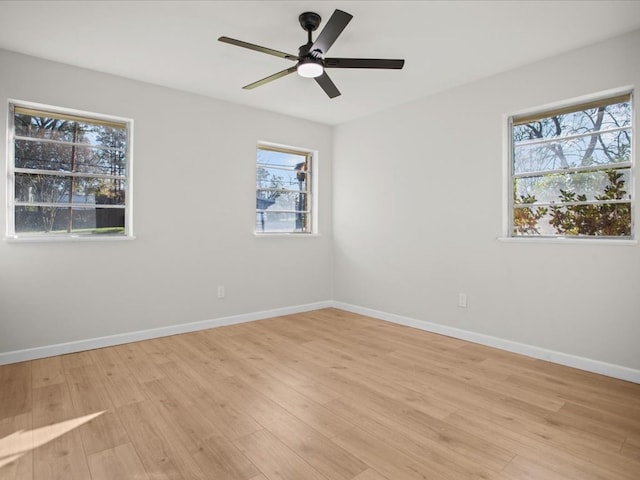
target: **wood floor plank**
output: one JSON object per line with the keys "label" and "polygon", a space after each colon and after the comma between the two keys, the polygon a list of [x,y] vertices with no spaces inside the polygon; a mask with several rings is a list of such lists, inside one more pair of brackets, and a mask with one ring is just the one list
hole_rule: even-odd
{"label": "wood floor plank", "polygon": [[[389,407],[395,405],[403,407],[409,406],[437,418],[443,418],[456,410],[456,406],[452,403],[440,399],[436,400],[429,395],[425,394],[414,388],[415,380],[406,365],[391,365],[388,355],[372,363],[368,363],[358,359],[346,359],[335,356],[329,351],[325,351],[325,355],[334,363],[342,362],[342,369],[330,368],[318,378],[337,391],[346,392],[359,397],[364,397],[369,401],[375,401]],[[310,344],[306,344],[303,348],[308,349]]]}
{"label": "wood floor plank", "polygon": [[367,465],[343,449],[339,447],[327,437],[321,434],[304,422],[292,415],[266,425],[267,430],[280,440],[284,444],[313,467],[328,478],[334,480],[350,480],[367,469]]}
{"label": "wood floor plank", "polygon": [[[510,384],[508,380],[511,376],[504,379],[498,380],[484,376],[476,375],[472,375],[467,364],[454,366],[448,365],[441,360],[440,361],[429,358],[429,368],[433,373],[434,367],[439,369],[439,373],[446,372],[447,378],[456,378],[464,382],[468,386],[472,385],[487,390],[489,390],[500,396],[509,397],[544,409],[550,411],[557,411],[564,405],[565,400],[554,395],[542,394],[538,392],[535,388],[528,388],[523,386]],[[405,352],[395,352],[388,357],[395,359],[410,361],[412,357]],[[419,358],[413,361],[425,360],[426,357]]]}
{"label": "wood floor plank", "polygon": [[211,351],[207,348],[203,348],[203,344],[199,341],[200,337],[197,332],[177,336],[170,342],[174,346],[174,350],[167,354],[166,357],[178,362],[185,362],[192,366],[193,368],[216,372],[216,375],[227,376],[233,375],[225,367],[229,359]]}
{"label": "wood floor plank", "polygon": [[6,416],[0,420],[0,477],[4,480],[33,480],[33,453],[31,447],[33,445],[32,422],[32,417],[31,412],[27,412],[11,417]]}
{"label": "wood floor plank", "polygon": [[409,414],[406,422],[394,416],[386,416],[368,409],[366,405],[356,405],[345,398],[330,402],[327,406],[339,415],[350,420],[352,424],[390,446],[418,460],[429,464],[429,469],[444,475],[453,475],[457,478],[476,476],[481,477],[491,471],[496,472],[500,471],[510,462],[514,455],[506,449],[498,447],[488,439],[450,428],[445,428],[440,424],[436,423],[432,425],[419,422],[412,422]]}
{"label": "wood floor plank", "polygon": [[172,385],[167,378],[146,383],[150,392],[157,403],[159,414],[172,432],[172,437],[183,445],[189,454],[208,478],[214,478],[224,480],[245,480],[260,473],[236,448],[229,440],[219,434],[215,425],[203,420],[198,411],[181,401],[179,396],[173,390]]}
{"label": "wood floor plank", "polygon": [[[34,479],[39,480],[84,480],[90,477],[88,466],[80,434],[78,429],[84,422],[75,417],[67,383],[56,383],[34,389],[33,398],[33,423],[34,427],[42,439],[34,438],[34,446],[42,442],[47,442],[34,449]],[[63,423],[78,421],[77,425],[72,424],[53,436],[53,432]]]}
{"label": "wood floor plank", "polygon": [[252,417],[244,415],[221,395],[218,395],[220,389],[216,385],[216,379],[225,377],[218,377],[213,374],[206,377],[212,383],[213,388],[206,388],[192,375],[193,371],[186,371],[173,363],[168,363],[163,365],[162,369],[166,377],[156,383],[161,384],[167,384],[172,386],[165,390],[165,396],[171,394],[173,399],[181,405],[185,405],[198,412],[201,419],[201,423],[209,429],[210,434],[218,433],[232,439],[247,435],[262,428]]}
{"label": "wood floor plank", "polygon": [[180,337],[178,336],[172,336],[168,337],[161,337],[142,342],[137,342],[136,344],[148,359],[155,365],[160,365],[165,362],[172,361],[171,353],[176,349],[173,340]]}
{"label": "wood floor plank", "polygon": [[235,376],[257,390],[263,395],[279,405],[330,438],[351,427],[342,419],[337,418],[321,405],[306,397],[295,390],[275,381],[270,375],[262,374],[259,368],[247,362],[236,362],[234,372]]}
{"label": "wood floor plank", "polygon": [[154,404],[148,400],[137,403],[131,403],[117,408],[117,413],[122,422],[134,447],[138,453],[148,475],[155,480],[186,480],[192,478],[205,478],[203,474],[180,445],[173,441],[171,429],[162,419]]}
{"label": "wood floor plank", "polygon": [[59,356],[65,371],[73,368],[77,368],[90,365],[93,365],[93,360],[92,356],[91,351],[83,351],[63,355]]}
{"label": "wood floor plank", "polygon": [[92,480],[115,480],[138,479],[146,479],[150,478],[147,474],[134,448],[130,443],[126,443],[89,455],[88,460]]}
{"label": "wood floor plank", "polygon": [[108,391],[109,386],[101,375],[101,371],[93,363],[78,367],[71,368],[66,370],[67,382],[74,411],[76,415],[87,415],[102,412],[95,420],[79,428],[86,454],[89,455],[124,444],[129,443],[129,439],[116,413]]}
{"label": "wood floor plank", "polygon": [[110,397],[113,406],[117,407],[131,403],[136,403],[146,399],[144,392],[139,383],[114,348],[104,348],[92,351],[91,354],[98,373],[104,380],[108,384],[105,389]]}
{"label": "wood floor plank", "polygon": [[624,443],[621,450],[621,454],[633,460],[640,461],[640,443],[635,442],[628,439]]}
{"label": "wood floor plank", "polygon": [[547,415],[544,422],[550,425],[557,430],[594,439],[599,448],[618,452],[627,437],[628,431],[623,430],[596,420],[582,416],[573,415],[562,409],[558,412]]}
{"label": "wood floor plank", "polygon": [[610,469],[614,462],[609,461],[594,463],[591,459],[578,457],[574,452],[566,449],[566,445],[557,446],[552,444],[544,438],[535,436],[515,425],[513,427],[497,424],[486,418],[479,417],[475,414],[461,411],[449,417],[448,423],[456,425],[462,430],[480,437],[490,438],[492,442],[524,458],[538,463],[543,458],[545,467],[568,478],[574,478],[584,480],[617,480],[630,478],[625,474],[617,475]]}
{"label": "wood floor plank", "polygon": [[622,433],[627,436],[636,436],[640,439],[640,423],[637,419],[627,416],[624,410],[620,408],[615,408],[605,409],[587,405],[580,403],[569,402],[559,411],[564,415],[574,417],[576,422],[580,422],[581,419],[606,425]]}
{"label": "wood floor plank", "polygon": [[31,395],[32,391],[31,384],[32,365],[30,361],[0,366],[0,420],[17,416],[31,411]]}
{"label": "wood floor plank", "polygon": [[559,473],[546,467],[544,460],[537,462],[532,461],[531,459],[520,456],[516,456],[505,468],[501,473],[501,478],[516,478],[519,480],[581,480],[581,477],[568,477],[566,473]]}
{"label": "wood floor plank", "polygon": [[66,380],[61,356],[56,356],[47,358],[35,360],[31,362],[32,366],[32,388],[34,389],[54,384],[64,383]]}
{"label": "wood floor plank", "polygon": [[142,348],[140,343],[126,344],[113,347],[114,351],[119,355],[121,359],[127,366],[131,375],[141,384],[153,380],[158,379],[163,377],[161,370],[153,361],[150,355]]}
{"label": "wood floor plank", "polygon": [[229,341],[240,356],[248,361],[257,362],[262,366],[262,371],[266,372],[276,380],[289,386],[301,394],[314,399],[317,403],[322,404],[341,397],[340,393],[318,382],[313,381],[313,377],[302,369],[298,369],[286,364],[287,357],[282,355],[282,349],[288,349],[290,345],[279,342],[274,346],[270,339],[253,335],[243,334],[229,337]]}
{"label": "wood floor plank", "polygon": [[328,480],[320,473],[280,441],[277,437],[265,430],[261,430],[234,441],[240,449],[261,471],[268,479],[289,480]]}
{"label": "wood floor plank", "polygon": [[[446,480],[447,478],[433,471],[426,465],[396,448],[391,447],[384,440],[372,435],[365,431],[356,427],[345,432],[334,439],[337,444],[354,455],[377,471],[390,479],[399,480],[423,480],[427,478],[431,480]],[[456,478],[454,472],[450,478]]]}
{"label": "wood floor plank", "polygon": [[385,477],[379,473],[372,469],[368,469],[365,471],[353,478],[353,480],[390,480]]}
{"label": "wood floor plank", "polygon": [[256,475],[260,472],[254,463],[232,442],[221,435],[213,434],[205,439],[205,444],[209,450],[209,461],[214,460],[216,464],[216,468],[207,472],[214,478],[224,480],[243,480],[248,479]]}
{"label": "wood floor plank", "polygon": [[536,372],[528,372],[524,374],[514,374],[507,379],[509,384],[519,387],[524,391],[534,391],[544,396],[551,398],[555,396],[559,399],[576,403],[588,402],[591,406],[599,406],[606,410],[610,410],[613,405],[623,408],[627,417],[640,420],[640,389],[630,395],[599,384],[596,376],[592,382],[565,381],[553,376]]}
{"label": "wood floor plank", "polygon": [[[192,453],[193,445],[189,440],[189,438],[176,421],[177,417],[164,411],[162,407],[150,401],[139,404],[130,404],[119,408],[118,413],[125,423],[133,444],[141,458],[143,464],[151,477],[157,474],[161,478],[182,478],[192,480],[209,480],[209,475],[201,468],[202,462],[197,461]],[[136,413],[140,414],[135,420],[130,417]]]}
{"label": "wood floor plank", "polygon": [[[243,381],[235,377],[226,377],[217,381],[216,386],[216,396],[220,397],[226,402],[245,415],[264,425],[290,415],[288,411],[277,403],[266,397]],[[206,382],[206,379],[200,379],[199,382]]]}
{"label": "wood floor plank", "polygon": [[[417,369],[416,366],[413,377],[408,380],[400,380],[402,385],[429,396],[436,402],[441,402],[445,405],[454,406],[454,410],[462,408],[472,409],[479,406],[490,411],[494,410],[507,412],[517,416],[527,416],[532,415],[543,416],[556,412],[556,406],[551,410],[546,409],[529,402],[521,395],[514,396],[506,395],[478,382],[473,382],[455,375],[450,376],[440,371],[435,371],[429,367]],[[490,381],[494,381],[492,376]]]}

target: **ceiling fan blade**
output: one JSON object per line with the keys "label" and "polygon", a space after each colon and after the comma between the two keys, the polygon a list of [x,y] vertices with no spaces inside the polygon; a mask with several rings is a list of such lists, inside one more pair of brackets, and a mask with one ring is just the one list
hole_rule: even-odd
{"label": "ceiling fan blade", "polygon": [[378,69],[402,69],[404,65],[404,59],[375,59],[353,58],[324,58],[324,64],[325,68],[355,68]]}
{"label": "ceiling fan blade", "polygon": [[315,80],[330,98],[334,98],[342,94],[340,92],[325,71],[321,76],[315,78]]}
{"label": "ceiling fan blade", "polygon": [[296,65],[289,68],[269,76],[264,78],[260,80],[247,85],[242,88],[244,89],[253,89],[275,80],[283,77],[292,73],[296,71]]}
{"label": "ceiling fan blade", "polygon": [[326,53],[353,17],[349,14],[343,11],[336,9],[321,32],[318,36],[309,51],[320,50],[324,55]]}
{"label": "ceiling fan blade", "polygon": [[282,58],[294,61],[298,60],[297,56],[265,47],[234,39],[224,36],[218,38],[219,41],[233,45],[242,47],[259,52],[268,54],[276,56]]}

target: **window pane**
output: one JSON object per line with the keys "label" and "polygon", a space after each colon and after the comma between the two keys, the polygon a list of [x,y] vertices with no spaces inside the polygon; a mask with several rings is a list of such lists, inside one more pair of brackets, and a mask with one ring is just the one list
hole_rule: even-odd
{"label": "window pane", "polygon": [[308,231],[307,220],[308,214],[300,212],[296,213],[268,212],[256,212],[256,232],[272,232],[276,233],[293,232],[303,232]]}
{"label": "window pane", "polygon": [[70,233],[81,235],[104,234],[124,234],[124,224],[125,213],[124,208],[66,207],[45,207],[17,206],[15,210],[15,233],[29,234],[66,235]]}
{"label": "window pane", "polygon": [[[629,190],[631,175],[631,169],[621,169],[613,171],[595,171],[553,174],[515,179],[514,183],[515,203],[544,203],[566,201],[588,201],[608,199],[631,199]],[[611,192],[612,198],[606,198],[606,192]],[[574,200],[567,200],[571,196],[575,196]],[[563,196],[561,190],[565,192]]]}
{"label": "window pane", "polygon": [[70,122],[57,118],[42,116],[35,116],[17,113],[14,115],[15,133],[18,136],[22,136],[54,140],[67,141],[69,142],[73,140],[73,129]]}
{"label": "window pane", "polygon": [[51,203],[68,202],[69,194],[71,187],[72,177],[45,175],[35,175],[15,173],[15,200],[21,202],[42,202]]}
{"label": "window pane", "polygon": [[629,127],[631,123],[631,102],[623,102],[598,108],[594,108],[550,117],[541,114],[541,118],[535,121],[531,121],[525,124],[514,126],[513,133],[514,142],[537,139],[548,139],[590,132],[596,130],[606,130],[621,127]]}
{"label": "window pane", "polygon": [[514,214],[513,235],[518,236],[528,235],[567,236],[596,236],[631,237],[631,203],[629,203],[594,205],[577,205],[561,207],[532,207],[514,208]]}
{"label": "window pane", "polygon": [[607,165],[619,162],[630,162],[631,144],[629,131],[621,131],[598,134],[591,136],[567,139],[560,139],[553,142],[515,145],[513,155],[514,173],[522,173],[599,165]]}
{"label": "window pane", "polygon": [[15,173],[15,201],[36,203],[40,202],[53,203],[69,203],[71,195],[73,204],[102,204],[125,205],[125,197],[126,185],[124,181],[119,179],[107,179],[61,176],[35,174]]}
{"label": "window pane", "polygon": [[124,152],[109,150],[101,150],[85,146],[79,146],[22,140],[15,140],[15,168],[23,168],[58,171],[124,176],[126,172],[126,161]]}
{"label": "window pane", "polygon": [[45,116],[44,111],[42,116],[35,116],[22,113],[16,113],[14,119],[16,136],[20,136],[86,144],[90,145],[123,149],[126,147],[126,128],[116,128],[98,123],[68,120],[63,118],[49,117]]}
{"label": "window pane", "polygon": [[285,192],[263,191],[258,190],[257,193],[256,209],[286,210],[307,210],[307,196],[305,193],[295,192]]}
{"label": "window pane", "polygon": [[288,168],[268,168],[258,165],[256,177],[256,188],[267,188],[293,190],[306,190],[307,186],[306,181],[307,175],[305,171]]}
{"label": "window pane", "polygon": [[257,163],[262,165],[271,166],[276,166],[285,167],[290,169],[303,168],[307,158],[307,154],[276,150],[272,150],[263,148],[259,148],[257,154]]}
{"label": "window pane", "polygon": [[106,179],[80,178],[79,181],[86,191],[93,195],[96,204],[111,205],[126,205],[126,181],[119,179]]}

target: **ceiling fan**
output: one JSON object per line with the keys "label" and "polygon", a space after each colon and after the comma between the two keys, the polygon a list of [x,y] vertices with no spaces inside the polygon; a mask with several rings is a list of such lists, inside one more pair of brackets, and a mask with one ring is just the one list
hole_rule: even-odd
{"label": "ceiling fan", "polygon": [[341,94],[324,69],[335,68],[392,69],[403,69],[404,59],[330,58],[324,56],[353,17],[348,13],[336,9],[314,42],[311,33],[317,29],[321,21],[321,17],[317,13],[311,12],[302,13],[299,17],[300,26],[308,33],[308,42],[299,47],[298,56],[223,36],[218,39],[219,41],[275,56],[296,62],[294,66],[242,87],[246,89],[253,89],[290,74],[296,71],[301,77],[313,78],[331,99]]}

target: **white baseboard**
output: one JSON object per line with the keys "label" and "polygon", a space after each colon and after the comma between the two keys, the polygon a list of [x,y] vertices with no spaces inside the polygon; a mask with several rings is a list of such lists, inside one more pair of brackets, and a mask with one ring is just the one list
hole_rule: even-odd
{"label": "white baseboard", "polygon": [[168,326],[95,338],[7,352],[0,352],[0,365],[38,359],[53,356],[100,348],[156,338],[246,322],[266,319],[279,316],[311,311],[334,306],[332,301],[324,301],[315,303],[281,308],[189,323]]}
{"label": "white baseboard", "polygon": [[83,340],[8,352],[0,352],[0,365],[8,364],[122,344],[224,326],[332,307],[386,321],[456,338],[567,366],[640,384],[640,370],[581,357],[452,327],[336,301],[324,301],[310,304],[300,305],[188,323]]}
{"label": "white baseboard", "polygon": [[513,341],[434,323],[340,302],[332,302],[335,308],[419,329],[492,347],[559,364],[640,384],[640,370],[564,353]]}

